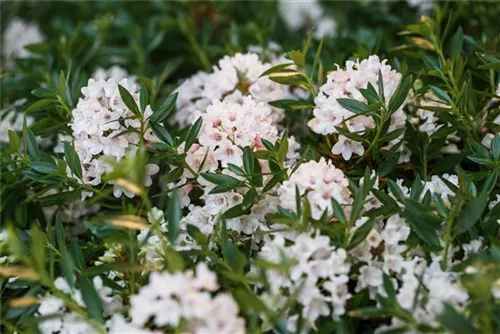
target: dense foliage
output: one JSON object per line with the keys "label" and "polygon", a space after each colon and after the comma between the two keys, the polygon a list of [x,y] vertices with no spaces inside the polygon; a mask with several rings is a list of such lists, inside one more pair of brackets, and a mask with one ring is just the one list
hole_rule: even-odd
{"label": "dense foliage", "polygon": [[496,2],[363,1],[293,2],[281,1],[1,2],[1,138],[0,331],[8,333],[330,333],[499,333],[500,329],[500,36],[498,21],[500,7]]}

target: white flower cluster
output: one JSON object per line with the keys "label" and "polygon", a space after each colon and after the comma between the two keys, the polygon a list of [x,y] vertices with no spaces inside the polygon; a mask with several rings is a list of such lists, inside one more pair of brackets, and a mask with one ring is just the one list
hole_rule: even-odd
{"label": "white flower cluster", "polygon": [[[39,322],[39,329],[44,334],[86,334],[97,333],[86,320],[76,313],[68,310],[64,302],[64,300],[53,295],[49,294],[39,299],[41,300],[37,312],[40,317],[50,317]],[[98,276],[94,276],[93,283],[95,288],[103,303],[103,311],[105,316],[110,316],[122,307],[122,300],[120,296],[115,294],[111,288],[103,285],[103,280]],[[53,282],[56,288],[69,296],[81,307],[85,307],[81,291],[71,288],[64,278],[60,277]]]}
{"label": "white flower cluster", "polygon": [[[383,284],[383,275],[385,274],[391,277],[391,281],[396,291],[396,299],[401,306],[412,313],[418,323],[432,325],[436,325],[435,320],[443,310],[445,302],[462,309],[468,299],[468,295],[458,281],[458,274],[451,271],[441,269],[442,256],[432,255],[432,262],[428,264],[423,253],[414,250],[409,251],[406,241],[410,234],[410,228],[407,222],[398,215],[393,215],[384,222],[379,220],[365,240],[349,253],[350,259],[353,264],[360,264],[356,293],[366,288],[370,293],[371,298],[375,299],[376,294],[386,295]],[[466,255],[479,250],[480,242],[474,241],[469,245],[464,245],[464,251]],[[364,218],[357,222],[356,228],[360,228],[367,219]],[[394,328],[403,323],[394,317],[393,322]],[[457,249],[453,249],[448,258],[453,259],[453,252]]]}
{"label": "white flower cluster", "polygon": [[[222,173],[239,178],[227,168],[229,163],[243,167],[243,152],[241,148],[249,146],[252,150],[264,149],[262,138],[273,143],[278,139],[278,132],[269,115],[270,107],[261,102],[256,102],[251,96],[247,96],[240,102],[214,101],[201,116],[203,123],[198,140],[199,144],[194,144],[187,153],[186,161],[192,171],[199,172],[213,172],[222,168]],[[184,204],[189,206],[189,213],[185,218],[185,222],[196,226],[205,234],[210,234],[222,213],[236,205],[242,203],[244,194],[238,189],[220,194],[209,194],[215,186],[200,176],[197,181],[205,193],[200,197],[204,202],[204,206],[189,205],[188,193],[192,189],[192,185],[183,187],[182,191]],[[227,219],[227,228],[250,235],[259,228],[266,229],[266,223],[265,214],[277,211],[278,198],[273,194],[267,193],[252,208],[251,214],[235,218]],[[298,156],[297,150],[299,146],[291,136],[288,140],[289,148],[285,163],[289,166]],[[194,177],[191,171],[186,169],[181,179],[176,185],[184,184],[188,178]],[[266,161],[260,161],[260,165],[263,172],[269,171],[269,167]],[[270,178],[266,176],[264,180]]]}
{"label": "white flower cluster", "polygon": [[232,163],[238,166],[242,166],[243,151],[239,148],[249,146],[253,149],[263,149],[262,138],[274,143],[277,138],[278,132],[270,117],[270,108],[265,103],[255,101],[251,96],[246,96],[241,102],[215,101],[206,109],[206,112],[201,115],[203,120],[203,126],[198,139],[200,145],[204,148],[213,150],[210,153],[215,160],[221,163],[222,167],[227,167],[228,163]]}
{"label": "white flower cluster", "polygon": [[280,0],[279,5],[280,15],[286,23],[290,30],[295,31],[304,28],[309,28],[314,26],[314,37],[319,40],[323,37],[332,37],[336,35],[337,31],[337,22],[331,17],[326,15],[318,0],[308,0],[294,1]]}
{"label": "white flower cluster", "polygon": [[[338,133],[337,127],[342,127],[352,133],[362,135],[376,126],[374,119],[370,116],[358,115],[344,108],[338,103],[337,99],[342,98],[354,99],[366,103],[366,100],[359,89],[366,89],[370,83],[373,87],[378,87],[379,70],[382,75],[385,99],[388,103],[398,86],[402,76],[386,64],[386,60],[382,61],[375,54],[366,59],[361,61],[347,61],[345,70],[339,68],[328,75],[326,83],[320,87],[320,91],[315,100],[314,118],[309,121],[308,125],[314,132],[324,135]],[[332,154],[341,154],[345,160],[349,160],[353,153],[361,155],[365,152],[361,143],[352,140],[340,134],[338,140],[332,148]],[[387,132],[391,132],[405,126],[406,115],[401,107],[391,115],[391,122]]]}
{"label": "white flower cluster", "polygon": [[25,22],[18,18],[16,18],[10,21],[5,31],[2,35],[3,39],[2,44],[2,54],[7,57],[12,56],[20,58],[26,58],[30,53],[24,48],[28,45],[42,42],[43,37],[37,25]]}
{"label": "white flower cluster", "polygon": [[160,327],[169,326],[175,329],[183,321],[186,332],[193,333],[245,333],[245,322],[239,315],[238,307],[230,295],[223,293],[217,293],[214,297],[212,293],[219,289],[216,275],[210,271],[205,263],[198,263],[195,273],[191,271],[172,273],[151,273],[148,284],[142,287],[138,294],[131,296],[130,318],[133,325],[143,327],[150,321],[155,325]]}
{"label": "white flower cluster", "polygon": [[[315,321],[321,316],[327,316],[331,314],[334,318],[338,318],[345,313],[345,304],[351,297],[347,285],[349,278],[350,265],[347,261],[347,253],[343,248],[336,249],[330,245],[330,240],[327,236],[316,235],[312,238],[308,233],[299,234],[290,246],[282,236],[275,236],[274,240],[266,242],[259,255],[263,260],[280,265],[284,270],[272,268],[266,270],[267,280],[270,286],[269,293],[263,293],[262,298],[270,308],[279,310],[287,300],[283,294],[288,295],[296,294],[297,302],[303,306],[303,315],[305,323],[305,328],[314,328]],[[293,315],[287,319],[287,326],[290,331],[296,331],[298,315]]]}
{"label": "white flower cluster", "polygon": [[[245,96],[251,96],[258,102],[266,103],[275,100],[285,99],[290,95],[288,87],[273,82],[266,76],[260,77],[267,69],[271,68],[273,64],[261,62],[258,54],[252,53],[242,54],[238,53],[231,57],[227,55],[219,61],[218,66],[214,66],[213,72],[209,73],[200,71],[183,82],[178,88],[177,109],[174,119],[182,125],[192,124],[199,113],[203,113],[214,100],[236,102],[241,102]],[[275,123],[281,120],[284,115],[282,109],[268,108],[267,113]]]}
{"label": "white flower cluster", "polygon": [[[73,131],[76,152],[79,156],[83,167],[83,183],[95,186],[101,184],[103,175],[111,170],[111,162],[120,160],[126,155],[134,152],[140,140],[138,132],[141,126],[140,120],[136,119],[132,111],[126,106],[121,97],[118,88],[118,84],[114,79],[100,80],[89,79],[87,86],[82,88],[83,97],[79,101],[72,113],[72,121],[69,125]],[[138,105],[139,95],[136,85],[124,78],[120,83],[133,97]],[[159,169],[156,165],[151,164],[147,166],[145,185],[148,186],[152,184],[151,176],[157,173]],[[115,185],[113,193],[117,198],[124,194],[129,197],[134,197],[133,193]],[[151,130],[147,129],[144,133],[144,140],[149,141],[157,141]],[[153,113],[149,105],[144,112],[145,119]]]}
{"label": "white flower cluster", "polygon": [[304,196],[310,201],[312,217],[318,220],[327,209],[330,216],[333,212],[331,197],[334,198],[339,204],[344,206],[346,211],[351,204],[352,200],[348,186],[348,181],[343,172],[335,167],[331,162],[321,158],[319,162],[312,161],[301,164],[288,180],[284,182],[278,191],[280,201],[280,205],[284,208],[294,211],[296,208],[296,188],[298,189],[300,196]]}

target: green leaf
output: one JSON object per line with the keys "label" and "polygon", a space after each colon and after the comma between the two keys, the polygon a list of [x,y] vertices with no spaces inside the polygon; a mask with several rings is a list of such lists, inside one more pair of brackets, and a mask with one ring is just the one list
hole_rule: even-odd
{"label": "green leaf", "polygon": [[482,213],[487,206],[489,194],[484,192],[481,192],[478,197],[469,202],[462,211],[458,219],[457,228],[457,236],[467,231],[474,226],[481,216]]}
{"label": "green leaf", "polygon": [[289,51],[288,56],[289,54],[290,59],[292,59],[296,65],[302,68],[305,66],[305,57],[303,53],[297,50],[291,50],[293,51]]}
{"label": "green leaf", "polygon": [[31,91],[31,94],[39,98],[46,99],[56,99],[57,97],[56,93],[51,90],[47,88],[39,87],[41,88],[37,88]]}
{"label": "green leaf", "polygon": [[56,165],[47,162],[38,161],[30,163],[30,167],[37,172],[44,174],[49,174],[57,172],[58,170]]}
{"label": "green leaf", "polygon": [[450,42],[450,57],[453,59],[455,56],[460,54],[463,46],[464,35],[461,27],[459,27],[456,32],[452,38]]}
{"label": "green leaf", "polygon": [[331,197],[331,202],[333,210],[338,221],[343,224],[347,224],[347,220],[345,216],[344,212],[342,208],[338,202],[335,198]]}
{"label": "green leaf", "polygon": [[484,183],[482,187],[481,192],[486,193],[490,193],[495,187],[497,183],[498,174],[498,170],[493,170],[493,172],[489,173],[487,178]]}
{"label": "green leaf", "polygon": [[150,118],[151,121],[160,123],[164,121],[172,112],[175,109],[178,93],[174,93],[166,98],[161,105],[158,110],[154,112]]}
{"label": "green leaf", "polygon": [[267,311],[267,307],[262,301],[253,291],[241,289],[236,289],[232,291],[233,296],[240,306],[244,311],[248,312],[248,310],[253,310],[259,312],[263,312]]}
{"label": "green leaf", "polygon": [[285,85],[293,85],[303,87],[307,87],[307,79],[302,73],[291,69],[287,69],[280,72],[273,72],[268,75],[269,79],[277,83]]}
{"label": "green leaf", "polygon": [[137,115],[141,113],[140,112],[135,100],[131,94],[127,89],[120,85],[118,85],[120,95],[127,108],[135,114]]}
{"label": "green leaf", "polygon": [[32,243],[31,241],[31,252],[38,272],[45,272],[45,265],[46,257],[45,259],[46,244],[46,240],[45,236],[41,231],[37,224],[33,224],[30,231]]}
{"label": "green leaf", "polygon": [[103,319],[102,315],[103,313],[102,302],[95,288],[93,283],[85,276],[81,276],[78,281],[78,285],[82,294],[81,294],[89,315],[92,318],[98,322],[103,324]]}
{"label": "green leaf", "polygon": [[451,104],[451,99],[448,94],[448,93],[441,89],[435,86],[430,86],[430,89],[439,99],[448,103]]}
{"label": "green leaf", "polygon": [[79,199],[80,197],[80,191],[78,190],[74,190],[72,191],[60,192],[55,194],[41,197],[37,198],[39,202],[42,207],[56,205],[64,205],[69,204]]}
{"label": "green leaf", "polygon": [[20,148],[20,140],[18,135],[15,131],[11,130],[8,130],[9,143],[11,150],[15,152],[19,152]]}
{"label": "green leaf", "polygon": [[254,157],[251,149],[249,148],[251,147],[246,146],[243,150],[243,165],[245,170],[248,175],[252,175],[254,171]]}
{"label": "green leaf", "polygon": [[485,146],[480,143],[473,141],[471,143],[473,153],[477,155],[478,155],[482,156],[486,158],[490,158],[490,154],[489,151]]}
{"label": "green leaf", "polygon": [[178,167],[174,169],[169,171],[167,175],[165,177],[165,183],[170,183],[174,182],[179,179],[182,175],[184,171],[184,168],[182,167]]}
{"label": "green leaf", "polygon": [[393,180],[389,179],[387,181],[390,191],[393,195],[399,202],[404,203],[405,199],[405,197],[401,189],[400,188]]}
{"label": "green leaf", "polygon": [[444,302],[444,309],[442,313],[437,316],[438,321],[449,331],[452,333],[459,334],[466,333],[470,334],[481,333],[473,324],[471,320],[467,319],[465,315],[459,312],[452,306]]}
{"label": "green leaf", "polygon": [[388,275],[384,273],[383,278],[383,283],[384,289],[388,296],[391,300],[395,300],[396,294],[396,292],[393,284],[391,279]]}
{"label": "green leaf", "polygon": [[472,155],[467,157],[470,160],[480,165],[487,165],[491,162],[489,158],[486,158],[482,156],[478,155]]}
{"label": "green leaf", "polygon": [[40,100],[30,105],[25,111],[27,113],[48,109],[56,105],[57,105],[57,101],[52,99],[42,99],[44,100]]}
{"label": "green leaf", "polygon": [[158,123],[153,122],[149,122],[149,124],[154,134],[163,142],[170,146],[173,146],[173,139],[167,129]]}
{"label": "green leaf", "polygon": [[383,78],[381,70],[379,68],[378,74],[378,78],[377,82],[378,86],[378,93],[379,99],[385,106],[385,95],[383,83]]}
{"label": "green leaf", "polygon": [[347,250],[353,249],[355,247],[365,240],[365,239],[368,235],[372,229],[375,223],[375,220],[371,219],[370,220],[366,222],[360,227],[356,230],[350,239],[349,243],[347,247]]}
{"label": "green leaf", "polygon": [[172,193],[171,197],[169,201],[167,210],[168,230],[168,239],[171,244],[174,245],[177,238],[180,232],[181,208],[180,197],[179,199],[178,189],[175,189]]}
{"label": "green leaf", "polygon": [[64,72],[64,71],[61,70],[59,77],[59,82],[58,93],[60,97],[64,104],[67,104],[68,99],[67,98],[67,81],[66,83],[67,78]]}
{"label": "green leaf", "polygon": [[58,248],[60,252],[60,259],[59,264],[64,277],[67,281],[70,286],[74,286],[75,278],[73,271],[74,267],[74,263],[72,258],[70,254],[68,253],[65,240],[65,236],[64,229],[60,220],[56,217],[56,237]]}
{"label": "green leaf", "polygon": [[243,182],[231,176],[223,174],[207,173],[201,173],[200,175],[208,181],[217,185],[217,186],[209,192],[212,194],[221,193],[229,191],[241,185]]}
{"label": "green leaf", "polygon": [[388,108],[389,113],[393,113],[400,108],[405,101],[411,88],[413,82],[413,78],[411,74],[410,76],[406,77],[399,85],[391,99],[389,103]]}
{"label": "green leaf", "polygon": [[284,100],[277,100],[268,102],[268,104],[274,107],[282,109],[293,110],[310,109],[315,107],[315,105],[307,101],[301,100],[282,99]]}
{"label": "green leaf", "polygon": [[281,164],[282,163],[285,161],[287,153],[288,153],[289,145],[286,130],[279,143],[279,146],[277,154],[278,160]]}
{"label": "green leaf", "polygon": [[270,74],[280,72],[282,71],[293,64],[294,63],[283,63],[285,64],[280,64],[270,68],[261,74],[260,77],[266,76]]}
{"label": "green leaf", "polygon": [[368,83],[367,88],[361,88],[360,91],[363,96],[367,101],[370,104],[376,103],[380,103],[380,101],[377,93],[375,89],[371,83]]}
{"label": "green leaf", "polygon": [[500,135],[496,134],[494,138],[491,143],[491,153],[495,160],[499,160],[500,156]]}
{"label": "green leaf", "polygon": [[82,168],[81,163],[79,157],[74,148],[69,142],[64,142],[64,147],[65,159],[67,164],[74,175],[81,179],[83,176]]}
{"label": "green leaf", "polygon": [[36,143],[36,138],[31,130],[28,127],[27,132],[27,150],[29,155],[32,160],[38,160],[40,156],[40,153],[37,142]]}
{"label": "green leaf", "polygon": [[399,137],[404,133],[406,129],[404,127],[395,130],[389,133],[388,133],[381,138],[381,141],[385,142],[389,142]]}
{"label": "green leaf", "polygon": [[357,114],[362,113],[366,111],[368,106],[364,103],[360,101],[354,99],[342,98],[338,98],[337,101],[341,106],[349,111],[350,111]]}
{"label": "green leaf", "polygon": [[440,225],[441,219],[433,214],[428,208],[416,200],[407,199],[404,201],[405,205],[404,216],[406,217],[410,224],[412,231],[416,233],[422,240],[432,246],[440,246],[437,230]]}
{"label": "green leaf", "polygon": [[177,252],[171,249],[167,249],[166,253],[165,251],[165,256],[168,270],[172,273],[184,271],[185,265],[184,261],[181,255]]}
{"label": "green leaf", "polygon": [[391,310],[382,308],[378,308],[374,306],[366,306],[368,307],[363,307],[349,312],[349,316],[351,317],[358,318],[365,318],[363,319],[375,318],[377,319],[383,317],[388,316],[391,314]]}
{"label": "green leaf", "polygon": [[207,236],[204,235],[199,229],[199,228],[194,225],[190,224],[187,224],[187,232],[196,242],[197,243],[203,247],[206,247],[207,245]]}
{"label": "green leaf", "polygon": [[245,176],[245,171],[243,170],[239,167],[231,163],[228,163],[228,168],[234,173],[239,176]]}
{"label": "green leaf", "polygon": [[203,122],[201,117],[200,116],[190,128],[186,138],[184,151],[187,152],[198,137],[201,127]]}
{"label": "green leaf", "polygon": [[148,91],[145,85],[141,83],[140,94],[139,96],[140,100],[140,105],[142,113],[144,113],[149,101],[149,96]]}
{"label": "green leaf", "polygon": [[275,150],[275,146],[271,142],[266,139],[262,138],[261,140],[265,148],[269,151],[274,152]]}

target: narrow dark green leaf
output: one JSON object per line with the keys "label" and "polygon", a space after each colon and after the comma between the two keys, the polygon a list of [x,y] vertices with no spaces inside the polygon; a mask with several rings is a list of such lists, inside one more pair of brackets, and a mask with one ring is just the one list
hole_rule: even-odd
{"label": "narrow dark green leaf", "polygon": [[383,82],[383,78],[381,70],[379,68],[378,74],[378,78],[377,82],[378,86],[378,93],[379,99],[385,106],[385,95]]}
{"label": "narrow dark green leaf", "polygon": [[49,174],[53,173],[58,172],[57,166],[48,162],[36,161],[37,162],[32,162],[30,165],[31,168],[37,172],[44,174]]}
{"label": "narrow dark green leaf", "polygon": [[33,224],[30,231],[32,243],[31,241],[31,252],[38,272],[45,272],[45,265],[46,257],[45,259],[46,244],[46,240],[45,236],[41,231],[37,224]]}
{"label": "narrow dark green leaf", "polygon": [[337,101],[341,106],[349,111],[350,111],[357,114],[362,113],[366,111],[368,106],[364,103],[360,101],[354,99],[342,98],[338,98]]}
{"label": "narrow dark green leaf", "polygon": [[245,170],[248,175],[252,175],[254,171],[254,157],[251,149],[249,148],[251,147],[246,146],[243,150],[243,165]]}
{"label": "narrow dark green leaf", "polygon": [[44,100],[40,100],[30,105],[25,111],[27,113],[48,109],[56,105],[57,105],[57,101],[52,99],[42,99]]}
{"label": "narrow dark green leaf", "polygon": [[57,98],[57,97],[56,93],[51,90],[47,88],[41,87],[40,87],[31,91],[31,94],[39,98],[46,99],[53,99]]}
{"label": "narrow dark green leaf", "polygon": [[173,144],[173,139],[167,129],[158,123],[153,122],[149,122],[149,124],[154,134],[163,142],[170,146],[174,145]]}
{"label": "narrow dark green leaf", "polygon": [[88,312],[89,316],[98,322],[103,324],[103,319],[102,315],[103,313],[102,302],[95,288],[93,283],[85,276],[81,276],[78,281],[79,288],[82,293],[82,297]]}
{"label": "narrow dark green leaf", "polygon": [[231,176],[223,174],[207,173],[201,173],[200,175],[208,181],[217,185],[215,188],[210,191],[211,194],[227,192],[241,185],[243,182]]}
{"label": "narrow dark green leaf", "polygon": [[335,198],[331,197],[331,203],[333,210],[334,213],[337,219],[340,223],[345,224],[347,223],[347,219],[346,218],[343,210],[341,206]]}
{"label": "narrow dark green leaf", "polygon": [[32,131],[28,128],[27,131],[27,150],[29,155],[31,159],[35,161],[39,159],[40,155],[40,153],[36,139]]}
{"label": "narrow dark green leaf", "polygon": [[140,107],[143,114],[149,101],[149,94],[147,89],[145,85],[143,84],[141,84],[139,99],[140,97]]}
{"label": "narrow dark green leaf", "polygon": [[411,74],[410,76],[406,77],[399,85],[391,99],[388,106],[389,113],[393,113],[400,108],[405,101],[411,88],[413,82],[413,78]]}
{"label": "narrow dark green leaf", "polygon": [[448,94],[448,93],[441,89],[435,86],[430,86],[430,90],[441,100],[450,104],[452,103],[451,99]]}
{"label": "narrow dark green leaf", "polygon": [[177,188],[172,193],[169,201],[167,210],[168,230],[168,239],[171,244],[175,245],[176,240],[180,232],[181,209],[181,205],[179,196]]}
{"label": "narrow dark green leaf", "polygon": [[500,156],[500,135],[496,134],[494,138],[491,143],[491,153],[493,157],[495,160],[499,160]]}
{"label": "narrow dark green leaf", "polygon": [[150,118],[151,121],[160,123],[164,121],[172,112],[175,109],[178,93],[174,93],[167,97],[159,108],[160,109],[156,110]]}
{"label": "narrow dark green leaf", "polygon": [[120,85],[118,85],[120,95],[123,101],[129,110],[136,114],[136,115],[140,113],[140,111],[137,105],[135,100],[131,94],[127,89]]}
{"label": "narrow dark green leaf", "polygon": [[458,219],[457,228],[457,236],[469,230],[473,226],[474,226],[481,216],[488,203],[488,193],[481,192],[480,195],[467,204],[462,211]]}
{"label": "narrow dark green leaf", "polygon": [[375,223],[375,220],[371,219],[363,224],[362,226],[357,229],[356,230],[350,239],[347,249],[348,250],[352,249],[364,241],[372,229]]}
{"label": "narrow dark green leaf", "polygon": [[74,148],[69,142],[64,142],[64,147],[65,159],[67,164],[74,175],[81,179],[83,175],[81,163],[79,157]]}
{"label": "narrow dark green leaf", "polygon": [[200,116],[190,128],[186,138],[184,151],[185,150],[187,152],[198,137],[199,132],[201,128],[203,122],[201,117]]}
{"label": "narrow dark green leaf", "polygon": [[245,176],[245,171],[243,170],[239,167],[231,163],[228,163],[228,168],[234,173],[239,176]]}

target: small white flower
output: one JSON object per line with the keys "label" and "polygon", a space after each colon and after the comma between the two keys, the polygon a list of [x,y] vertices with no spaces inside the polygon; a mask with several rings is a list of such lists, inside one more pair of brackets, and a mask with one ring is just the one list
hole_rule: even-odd
{"label": "small white flower", "polygon": [[361,143],[352,140],[342,135],[340,135],[338,140],[332,148],[332,153],[337,155],[341,154],[346,161],[351,159],[353,153],[360,156],[364,154],[364,149]]}

